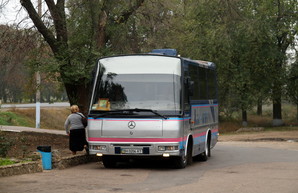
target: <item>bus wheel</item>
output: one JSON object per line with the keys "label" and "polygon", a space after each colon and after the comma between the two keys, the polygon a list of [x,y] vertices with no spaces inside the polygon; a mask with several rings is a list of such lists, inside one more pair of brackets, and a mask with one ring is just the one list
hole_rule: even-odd
{"label": "bus wheel", "polygon": [[211,138],[210,140],[210,136],[209,134],[205,148],[205,151],[202,153],[196,156],[195,155],[195,160],[198,161],[206,161],[209,159],[207,158],[211,156],[211,151],[210,142]]}
{"label": "bus wheel", "polygon": [[173,159],[174,163],[174,167],[178,169],[180,169],[184,168],[188,165],[191,165],[192,163],[192,147],[189,142],[187,148],[187,151],[186,156],[184,152],[183,155],[178,157],[174,157]]}
{"label": "bus wheel", "polygon": [[174,168],[180,169],[185,168],[187,164],[187,160],[185,155],[177,157],[173,157],[173,160]]}
{"label": "bus wheel", "polygon": [[115,167],[117,163],[116,158],[115,156],[105,155],[102,157],[102,161],[105,168],[115,168]]}
{"label": "bus wheel", "polygon": [[178,169],[182,169],[186,167],[187,163],[187,156],[183,155],[181,156],[171,158],[173,159],[174,168]]}
{"label": "bus wheel", "polygon": [[189,143],[187,149],[187,165],[191,165],[193,161],[192,152],[193,146],[192,148],[192,143]]}

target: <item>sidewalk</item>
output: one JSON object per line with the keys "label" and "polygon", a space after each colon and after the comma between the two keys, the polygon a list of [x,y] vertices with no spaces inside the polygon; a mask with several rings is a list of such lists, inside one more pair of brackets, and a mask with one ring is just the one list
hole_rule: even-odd
{"label": "sidewalk", "polygon": [[[36,108],[36,103],[27,103],[23,104],[3,104],[2,103],[1,108]],[[55,107],[70,107],[70,104],[66,102],[58,102],[54,103],[40,103],[40,107],[42,108],[44,107],[48,108]]]}
{"label": "sidewalk", "polygon": [[66,132],[63,130],[58,130],[44,129],[32,128],[28,127],[12,126],[8,126],[0,125],[0,130],[3,131],[5,131],[20,132],[25,131],[41,133],[46,133],[62,135],[66,135]]}

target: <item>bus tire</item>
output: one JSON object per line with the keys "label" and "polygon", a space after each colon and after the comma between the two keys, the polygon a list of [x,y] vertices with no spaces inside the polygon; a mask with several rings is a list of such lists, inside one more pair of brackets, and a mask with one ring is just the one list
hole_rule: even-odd
{"label": "bus tire", "polygon": [[116,158],[115,156],[105,155],[102,157],[102,161],[105,168],[115,168],[117,163]]}
{"label": "bus tire", "polygon": [[206,146],[205,147],[205,151],[195,157],[195,160],[200,161],[206,161],[209,159],[207,158],[211,156],[211,136],[209,133],[207,140]]}
{"label": "bus tire", "polygon": [[190,141],[187,146],[187,151],[186,156],[184,152],[183,155],[178,157],[176,157],[172,158],[175,160],[173,160],[174,164],[174,167],[178,169],[182,169],[186,167],[187,165],[191,165],[192,163],[192,145],[190,145]]}
{"label": "bus tire", "polygon": [[182,169],[186,167],[187,163],[187,156],[183,155],[182,156],[174,157],[172,159],[174,166],[174,168],[178,169]]}
{"label": "bus tire", "polygon": [[190,138],[188,143],[187,150],[187,156],[186,154],[187,158],[187,165],[191,165],[193,161],[192,154],[193,145],[192,138]]}
{"label": "bus tire", "polygon": [[205,151],[206,151],[206,155],[209,157],[211,157],[211,133],[209,132],[207,140],[207,147]]}
{"label": "bus tire", "polygon": [[196,157],[196,160],[201,161],[207,161],[208,159],[208,155],[207,157],[206,152],[204,152],[200,154]]}

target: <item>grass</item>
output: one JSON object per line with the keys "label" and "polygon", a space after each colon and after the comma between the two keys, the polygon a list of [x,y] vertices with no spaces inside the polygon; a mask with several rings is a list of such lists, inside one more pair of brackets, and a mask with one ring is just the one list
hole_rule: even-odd
{"label": "grass", "polygon": [[0,158],[0,166],[13,165],[11,164],[24,163],[30,162],[33,161],[28,159],[26,160],[17,160],[15,161],[8,158]]}
{"label": "grass", "polygon": [[9,165],[17,163],[17,162],[14,161],[6,158],[0,158],[0,166],[2,166]]}
{"label": "grass", "polygon": [[33,126],[32,121],[32,119],[28,117],[24,116],[21,115],[15,112],[7,112],[9,111],[1,112],[0,110],[0,125],[4,125],[19,126],[24,126],[31,127]]}
{"label": "grass", "polygon": [[[35,119],[36,113],[35,109],[17,109],[13,108],[6,111],[0,111],[0,125],[18,126],[35,127]],[[66,119],[69,114],[70,113],[69,108],[48,108],[46,109],[41,109],[41,128],[48,129],[53,129],[64,130],[64,123]]]}

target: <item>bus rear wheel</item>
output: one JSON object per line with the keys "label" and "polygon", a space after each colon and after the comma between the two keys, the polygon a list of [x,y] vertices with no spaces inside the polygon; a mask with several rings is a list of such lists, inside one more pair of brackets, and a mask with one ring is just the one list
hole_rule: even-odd
{"label": "bus rear wheel", "polygon": [[209,134],[205,148],[205,151],[202,153],[196,156],[195,155],[195,160],[198,161],[206,161],[209,159],[207,158],[211,156],[211,138],[209,137],[211,137]]}

